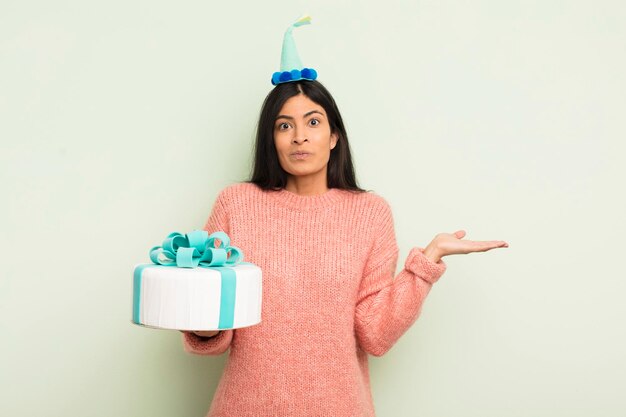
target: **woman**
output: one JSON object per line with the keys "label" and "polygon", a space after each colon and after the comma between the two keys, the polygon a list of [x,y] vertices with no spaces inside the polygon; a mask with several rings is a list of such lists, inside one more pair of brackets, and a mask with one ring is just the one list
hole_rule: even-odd
{"label": "woman", "polygon": [[502,241],[477,242],[462,240],[465,231],[438,234],[425,248],[412,248],[401,272],[394,278],[398,254],[391,209],[384,199],[357,187],[346,133],[339,111],[330,93],[317,81],[304,80],[277,85],[268,95],[262,108],[258,127],[253,172],[250,182],[229,186],[219,194],[205,228],[210,233],[224,229],[249,260],[263,269],[263,320],[259,325],[221,332],[184,332],[183,341],[186,350],[195,354],[216,355],[231,349],[208,416],[374,416],[368,369],[368,354],[379,356],[387,352],[414,322],[431,287],[445,271],[444,256],[484,251],[509,245]]}

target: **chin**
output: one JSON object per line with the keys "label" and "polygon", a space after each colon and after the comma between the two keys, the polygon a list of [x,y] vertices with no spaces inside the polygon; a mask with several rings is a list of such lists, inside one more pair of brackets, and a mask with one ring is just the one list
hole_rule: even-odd
{"label": "chin", "polygon": [[298,167],[300,168],[286,170],[287,173],[293,176],[306,176],[318,173],[321,169],[308,168],[302,167]]}
{"label": "chin", "polygon": [[288,174],[295,177],[302,177],[310,175],[315,173],[315,171],[303,171],[299,170],[297,171],[287,171]]}

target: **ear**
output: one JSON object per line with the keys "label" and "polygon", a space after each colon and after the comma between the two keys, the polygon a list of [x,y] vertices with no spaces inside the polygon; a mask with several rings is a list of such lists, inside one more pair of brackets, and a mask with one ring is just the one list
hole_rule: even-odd
{"label": "ear", "polygon": [[338,141],[338,137],[337,133],[332,133],[330,137],[330,148],[331,150],[335,148]]}

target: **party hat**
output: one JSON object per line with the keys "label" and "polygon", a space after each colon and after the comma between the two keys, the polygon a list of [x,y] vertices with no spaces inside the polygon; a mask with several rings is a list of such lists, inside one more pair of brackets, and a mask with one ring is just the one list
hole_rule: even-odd
{"label": "party hat", "polygon": [[288,82],[302,80],[315,80],[317,77],[317,73],[314,69],[303,67],[296,47],[292,32],[294,28],[305,25],[311,24],[311,16],[304,16],[288,27],[284,35],[281,57],[281,64],[280,71],[274,73],[271,80],[273,85]]}

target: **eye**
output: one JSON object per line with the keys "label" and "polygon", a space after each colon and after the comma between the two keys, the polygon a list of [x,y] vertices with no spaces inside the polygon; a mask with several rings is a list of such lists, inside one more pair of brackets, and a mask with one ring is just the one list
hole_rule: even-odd
{"label": "eye", "polygon": [[280,130],[284,130],[289,128],[289,124],[286,122],[282,122],[278,124],[277,127]]}
{"label": "eye", "polygon": [[311,119],[310,123],[312,126],[316,126],[320,124],[320,121],[319,120],[314,118],[315,119]]}

